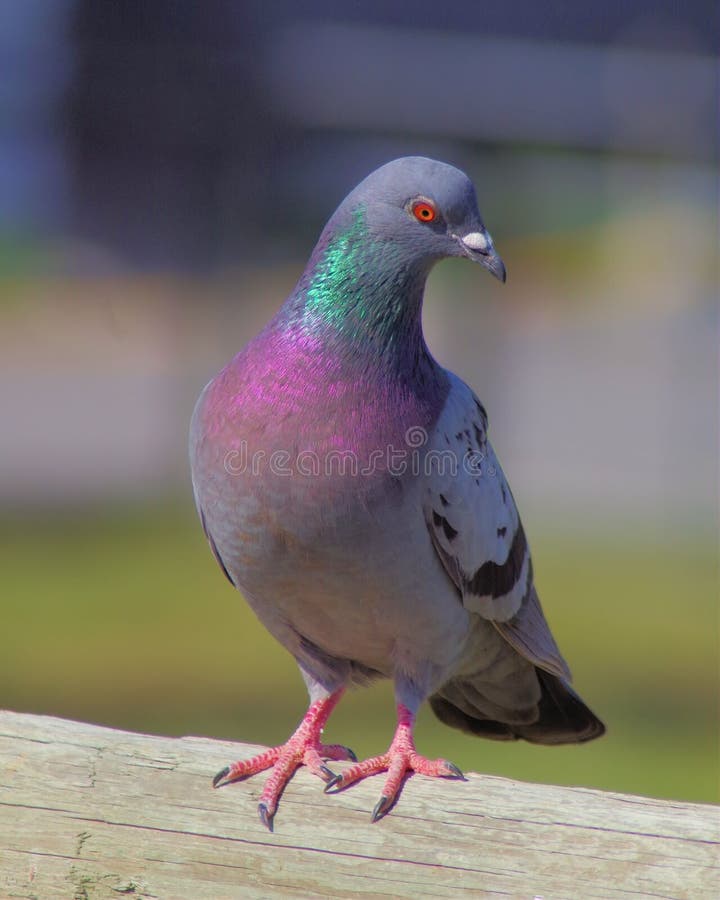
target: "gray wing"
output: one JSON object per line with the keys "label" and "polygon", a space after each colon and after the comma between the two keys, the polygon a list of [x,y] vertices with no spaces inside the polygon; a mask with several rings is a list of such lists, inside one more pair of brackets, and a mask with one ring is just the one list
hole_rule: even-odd
{"label": "gray wing", "polygon": [[545,620],[534,585],[530,551],[514,499],[487,435],[487,415],[479,400],[463,382],[452,375],[450,393],[425,457],[426,490],[424,497],[424,514],[433,545],[468,610],[492,621],[499,632],[515,650],[535,665],[568,681],[570,674]]}

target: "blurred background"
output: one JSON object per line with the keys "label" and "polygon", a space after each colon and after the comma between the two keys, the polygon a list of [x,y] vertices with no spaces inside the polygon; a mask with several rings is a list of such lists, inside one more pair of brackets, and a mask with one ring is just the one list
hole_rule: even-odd
{"label": "blurred background", "polygon": [[[417,733],[421,751],[448,757],[467,770],[692,800],[718,800],[718,336],[717,5],[709,0],[607,0],[602,4],[537,3],[533,0],[384,3],[154,0],[99,4],[88,0],[3,0],[0,13],[0,556],[3,626],[0,630],[0,706],[159,733],[202,734],[271,744],[284,740],[305,709],[305,690],[291,658],[271,640],[221,575],[206,545],[192,505],[186,452],[188,420],[200,389],[275,311],[296,280],[324,221],[355,182],[384,161],[403,154],[429,154],[464,168],[476,181],[481,209],[509,271],[504,288],[469,263],[443,263],[429,282],[424,323],[432,352],[474,386],[490,412],[493,439],[524,515],[545,609],[583,696],[609,724],[607,738],[582,747],[543,748],[479,741],[443,727],[425,709]],[[364,756],[386,748],[395,721],[389,684],[347,696],[326,732]],[[208,778],[229,760],[208,758]]]}

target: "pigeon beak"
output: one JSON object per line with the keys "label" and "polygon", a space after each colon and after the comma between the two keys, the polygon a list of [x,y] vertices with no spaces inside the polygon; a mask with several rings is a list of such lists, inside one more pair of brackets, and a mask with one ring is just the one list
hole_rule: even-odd
{"label": "pigeon beak", "polygon": [[493,249],[489,253],[478,260],[484,267],[502,283],[506,283],[506,268],[500,256]]}
{"label": "pigeon beak", "polygon": [[466,256],[472,260],[478,262],[482,265],[504,284],[506,280],[506,270],[502,260],[495,250],[489,234],[485,231],[475,231],[458,237],[459,242]]}

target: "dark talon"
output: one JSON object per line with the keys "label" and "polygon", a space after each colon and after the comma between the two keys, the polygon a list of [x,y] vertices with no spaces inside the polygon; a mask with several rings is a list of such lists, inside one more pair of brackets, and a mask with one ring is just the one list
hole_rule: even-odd
{"label": "dark talon", "polygon": [[344,747],[348,755],[350,761],[354,763],[358,761],[358,759],[356,755],[352,749],[348,747]]}
{"label": "dark talon", "polygon": [[445,767],[449,770],[448,775],[449,777],[453,777],[462,780],[466,780],[463,773],[456,765],[446,760],[444,762]]}
{"label": "dark talon", "polygon": [[213,787],[215,788],[219,787],[221,782],[229,775],[230,771],[230,767],[226,767],[216,774],[212,780]]}
{"label": "dark talon", "polygon": [[320,771],[327,784],[328,783],[337,778],[336,774],[325,765],[320,765]]}
{"label": "dark talon", "polygon": [[371,818],[371,822],[374,823],[383,816],[391,804],[390,802],[390,798],[383,794],[373,810]]}
{"label": "dark talon", "polygon": [[260,820],[265,827],[272,833],[273,831],[273,822],[274,814],[270,813],[269,809],[265,803],[259,803],[258,810]]}
{"label": "dark talon", "polygon": [[327,782],[324,789],[324,793],[328,793],[331,789],[342,784],[342,772],[341,774],[335,775],[331,780]]}

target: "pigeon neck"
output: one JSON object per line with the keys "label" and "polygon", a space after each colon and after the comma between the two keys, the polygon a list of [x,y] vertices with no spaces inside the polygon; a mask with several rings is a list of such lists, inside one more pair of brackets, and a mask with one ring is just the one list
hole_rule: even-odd
{"label": "pigeon neck", "polygon": [[322,235],[297,286],[290,305],[290,326],[295,334],[299,331],[315,338],[321,336],[325,346],[348,358],[365,359],[376,357],[379,365],[412,365],[420,358],[429,357],[422,333],[421,312],[425,283],[430,265],[406,260],[397,245],[373,238],[366,226],[363,207],[358,207],[340,227],[331,222]]}

